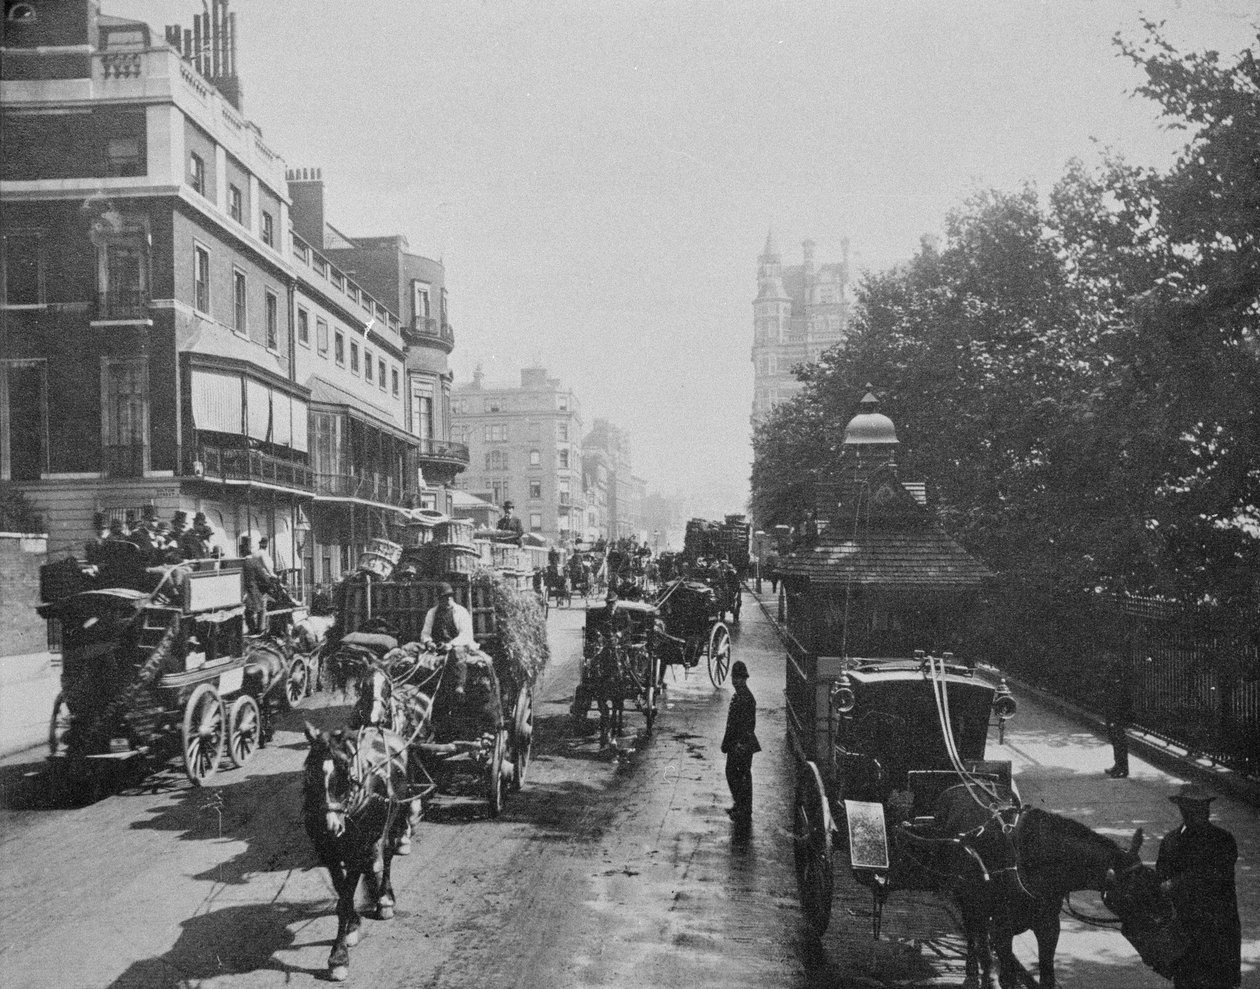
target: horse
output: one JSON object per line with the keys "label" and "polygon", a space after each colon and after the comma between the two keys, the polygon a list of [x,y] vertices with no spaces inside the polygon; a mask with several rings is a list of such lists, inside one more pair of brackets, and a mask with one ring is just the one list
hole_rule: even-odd
{"label": "horse", "polygon": [[406,742],[399,734],[383,729],[365,729],[352,734],[319,732],[308,723],[305,732],[309,747],[303,770],[303,816],[305,829],[323,866],[327,868],[338,897],[338,929],[327,964],[331,981],[343,981],[348,977],[349,948],[358,942],[360,919],[354,903],[360,879],[366,877],[380,919],[387,920],[393,917],[395,901],[390,875],[391,859],[402,821],[397,796],[406,790]]}
{"label": "horse", "polygon": [[[940,831],[957,836],[977,855],[984,868],[961,875],[952,892],[964,916],[964,928],[972,933],[987,925],[1000,965],[1001,989],[1013,989],[1019,982],[1051,989],[1055,986],[1054,959],[1060,933],[1060,909],[1065,898],[1073,891],[1092,890],[1102,893],[1105,904],[1114,911],[1135,942],[1151,935],[1176,937],[1171,905],[1160,889],[1154,870],[1138,857],[1144,836],[1138,827],[1126,848],[1069,818],[1025,805],[1007,814],[993,802],[975,800],[965,783],[944,790],[936,805],[935,816]],[[1012,952],[1013,937],[1031,929],[1038,944],[1039,984],[1034,982]],[[975,945],[986,986],[991,985],[987,944]],[[969,957],[973,938],[969,935]]]}
{"label": "horse", "polygon": [[[353,731],[368,728],[384,728],[399,734],[407,742],[407,774],[410,781],[424,779],[424,772],[411,745],[418,739],[427,738],[433,703],[432,697],[417,686],[407,683],[395,684],[382,668],[372,665],[363,668],[357,684],[357,699],[351,710],[349,726]],[[394,853],[401,856],[410,855],[413,835],[423,813],[422,802],[417,800],[411,803],[405,825],[396,842]]]}
{"label": "horse", "polygon": [[596,702],[600,715],[600,747],[607,747],[610,743],[610,731],[620,736],[624,729],[624,700],[637,693],[625,660],[625,647],[621,640],[622,633],[615,632],[609,633],[599,632],[592,655],[587,659],[587,680],[589,694]]}

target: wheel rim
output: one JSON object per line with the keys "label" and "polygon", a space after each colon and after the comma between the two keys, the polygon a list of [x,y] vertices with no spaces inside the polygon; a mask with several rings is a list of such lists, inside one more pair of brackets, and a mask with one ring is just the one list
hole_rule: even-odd
{"label": "wheel rim", "polygon": [[708,654],[708,668],[711,681],[715,687],[721,687],[727,678],[730,664],[730,637],[724,625],[718,623],[713,629],[710,636]]}
{"label": "wheel rim", "polygon": [[495,817],[499,816],[503,805],[503,772],[504,732],[500,731],[496,738],[495,744],[489,768],[488,793],[489,815]]}
{"label": "wheel rim", "polygon": [[286,685],[286,698],[291,706],[296,706],[306,694],[309,677],[305,660],[300,657],[296,657],[289,666]]}
{"label": "wheel rim", "polygon": [[260,710],[256,702],[251,696],[245,695],[235,701],[231,710],[228,755],[234,766],[241,767],[252,756],[259,746],[261,735],[261,725]]}
{"label": "wheel rim", "polygon": [[191,781],[197,785],[212,776],[217,769],[224,750],[224,714],[221,700],[214,687],[204,684],[196,689],[189,703],[185,718],[184,739],[185,769]]}
{"label": "wheel rim", "polygon": [[529,687],[524,687],[518,698],[515,725],[515,744],[514,761],[515,765],[514,788],[519,790],[524,782],[532,752],[532,732],[533,726],[532,693]]}

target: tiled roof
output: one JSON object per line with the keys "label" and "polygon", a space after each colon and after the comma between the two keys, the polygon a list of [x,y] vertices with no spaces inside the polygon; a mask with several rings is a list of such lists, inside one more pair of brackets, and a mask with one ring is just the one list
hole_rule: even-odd
{"label": "tiled roof", "polygon": [[828,532],[813,546],[796,552],[781,560],[780,569],[783,574],[808,577],[814,583],[850,584],[888,588],[927,587],[942,589],[963,589],[977,586],[993,573],[938,528],[930,525],[895,531],[865,532],[854,538]]}

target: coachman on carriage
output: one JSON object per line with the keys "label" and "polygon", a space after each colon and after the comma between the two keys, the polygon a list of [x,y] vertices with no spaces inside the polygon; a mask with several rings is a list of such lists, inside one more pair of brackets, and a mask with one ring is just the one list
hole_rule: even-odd
{"label": "coachman on carriage", "polygon": [[894,459],[896,431],[869,392],[844,433],[843,481],[817,488],[819,534],[813,544],[800,547],[781,562],[788,649],[786,693],[790,740],[798,762],[794,815],[795,855],[803,907],[811,926],[820,934],[829,925],[834,889],[833,848],[845,855],[855,880],[873,892],[874,936],[878,937],[883,900],[894,890],[929,890],[952,896],[958,905],[968,943],[968,986],[989,977],[991,942],[1002,964],[1002,986],[1013,985],[1021,969],[1010,948],[1013,936],[1031,928],[1038,938],[1042,985],[1052,985],[1060,902],[1073,889],[1096,889],[1126,924],[1125,934],[1149,956],[1175,954],[1181,939],[1150,870],[1137,858],[1140,831],[1128,850],[1066,818],[1021,807],[1009,760],[992,760],[986,750],[989,729],[1015,715],[1016,705],[1004,683],[990,681],[954,653],[965,649],[968,615],[989,572],[946,535],[925,507],[922,486],[901,481]]}

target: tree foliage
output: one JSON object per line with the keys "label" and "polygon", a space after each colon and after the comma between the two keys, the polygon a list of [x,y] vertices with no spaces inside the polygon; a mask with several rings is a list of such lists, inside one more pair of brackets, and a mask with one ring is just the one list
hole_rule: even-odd
{"label": "tree foliage", "polygon": [[1260,579],[1260,64],[1251,50],[1228,62],[1213,52],[1182,55],[1148,22],[1140,44],[1117,39],[1118,51],[1145,73],[1137,93],[1157,102],[1167,126],[1185,129],[1189,141],[1168,170],[1138,168],[1111,154],[1092,167],[1074,161],[1046,197],[1032,188],[977,194],[949,215],[941,244],[925,241],[909,263],[863,279],[849,338],[799,374],[807,386],[800,397],[778,408],[754,434],[753,509],[760,525],[799,521],[811,503],[812,480],[835,463],[840,438],[867,381],[874,382],[900,432],[903,476],[928,479],[950,531],[1024,592],[1069,595],[1102,588],[1174,595],[1186,601],[1213,601],[1254,613]]}

